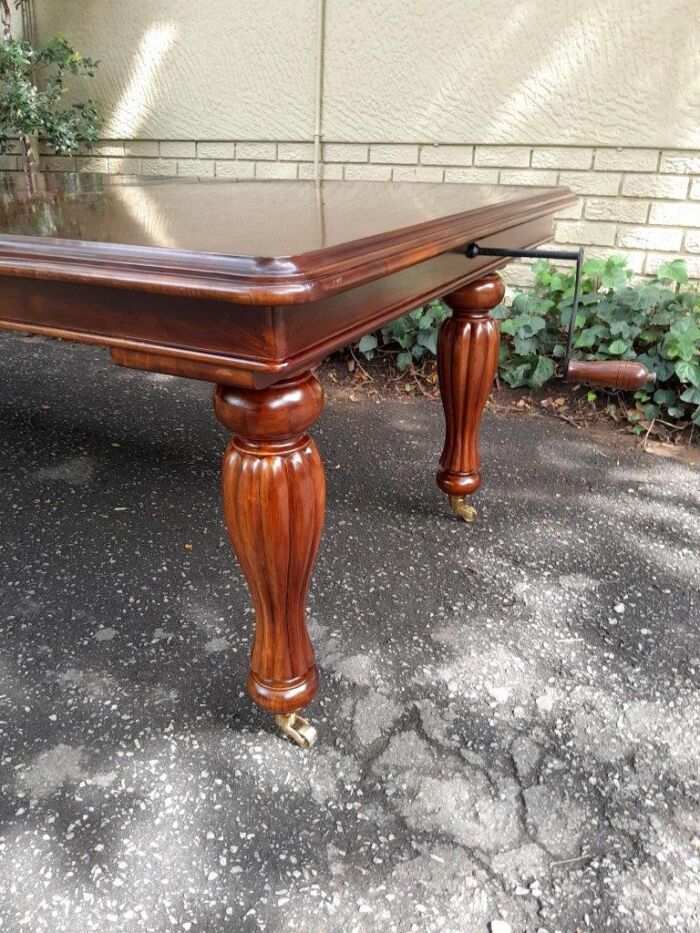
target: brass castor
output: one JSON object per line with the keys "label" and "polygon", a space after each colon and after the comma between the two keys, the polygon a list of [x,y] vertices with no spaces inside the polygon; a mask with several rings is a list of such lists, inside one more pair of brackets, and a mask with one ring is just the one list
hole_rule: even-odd
{"label": "brass castor", "polygon": [[449,500],[452,511],[466,522],[470,523],[475,521],[477,516],[477,512],[475,508],[467,503],[467,496],[450,495]]}
{"label": "brass castor", "polygon": [[317,738],[317,730],[304,718],[294,712],[289,714],[283,714],[275,715],[275,719],[276,723],[282,732],[296,744],[302,748],[307,749],[311,748],[316,742]]}

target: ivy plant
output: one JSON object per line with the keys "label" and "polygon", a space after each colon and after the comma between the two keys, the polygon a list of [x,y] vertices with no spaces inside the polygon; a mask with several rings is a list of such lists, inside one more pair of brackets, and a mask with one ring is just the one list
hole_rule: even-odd
{"label": "ivy plant", "polygon": [[[607,259],[589,259],[584,263],[574,341],[574,355],[587,360],[637,359],[657,374],[656,388],[636,392],[629,418],[633,421],[660,419],[673,423],[700,423],[700,293],[689,287],[686,263],[678,259],[660,266],[653,280],[632,284],[626,257],[614,256]],[[532,290],[515,292],[509,305],[502,305],[493,312],[500,321],[502,337],[499,360],[499,376],[508,386],[538,389],[555,376],[558,362],[562,361],[573,304],[574,272],[562,271],[545,260],[533,264],[535,279]],[[359,349],[370,358],[380,347],[397,350],[396,363],[401,370],[435,351],[438,326],[450,312],[441,302],[434,302],[361,339]]]}
{"label": "ivy plant", "polygon": [[380,345],[398,348],[395,360],[398,369],[403,372],[412,362],[421,360],[425,353],[435,356],[437,352],[437,334],[440,324],[450,313],[449,309],[442,301],[433,301],[426,305],[414,310],[384,327],[379,334],[369,334],[361,338],[357,346],[367,359],[373,359]]}

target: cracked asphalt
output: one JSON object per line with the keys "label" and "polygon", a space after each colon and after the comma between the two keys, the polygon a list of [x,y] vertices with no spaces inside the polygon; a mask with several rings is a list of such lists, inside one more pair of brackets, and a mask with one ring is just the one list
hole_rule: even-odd
{"label": "cracked asphalt", "polygon": [[328,519],[309,601],[310,626],[321,670],[321,693],[308,711],[320,734],[318,746],[306,753],[284,741],[243,693],[252,623],[248,594],[223,530],[218,484],[219,460],[227,437],[210,410],[210,386],[114,368],[104,350],[6,334],[0,343],[0,930],[39,931],[301,930],[306,931],[696,931],[700,929],[700,482],[692,467],[591,438],[558,421],[486,413],[483,430],[484,485],[476,497],[479,521],[470,527],[450,515],[433,479],[443,431],[439,405],[425,399],[370,400],[329,383],[326,409],[314,432],[328,469]]}

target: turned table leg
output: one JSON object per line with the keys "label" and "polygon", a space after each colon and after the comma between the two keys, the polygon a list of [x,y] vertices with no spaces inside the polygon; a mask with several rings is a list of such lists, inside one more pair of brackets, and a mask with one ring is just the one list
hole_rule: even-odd
{"label": "turned table leg", "polygon": [[305,602],[323,527],[325,504],[325,483],[323,466],[317,447],[306,432],[321,413],[324,393],[316,377],[309,372],[261,390],[217,386],[214,397],[216,417],[234,433],[224,455],[222,472],[224,513],[231,541],[251,591],[255,612],[255,631],[247,689],[253,700],[263,709],[275,715],[279,727],[298,744],[308,748],[316,739],[315,729],[296,713],[311,701],[318,689],[318,672],[306,625]]}
{"label": "turned table leg", "polygon": [[478,436],[482,413],[497,369],[500,338],[498,324],[488,313],[503,299],[504,287],[499,275],[490,274],[463,287],[445,298],[446,302],[453,310],[453,315],[442,324],[438,337],[438,368],[439,382],[446,423],[446,437],[437,478],[438,487],[449,496],[451,508],[466,521],[473,521],[477,511],[465,499],[480,486]]}

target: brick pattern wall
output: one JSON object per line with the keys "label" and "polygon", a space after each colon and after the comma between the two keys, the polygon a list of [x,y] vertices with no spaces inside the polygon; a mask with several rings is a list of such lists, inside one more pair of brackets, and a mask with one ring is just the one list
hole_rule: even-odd
{"label": "brick pattern wall", "polygon": [[[328,179],[500,184],[505,185],[567,185],[578,195],[577,205],[557,216],[553,242],[560,245],[584,245],[592,257],[624,253],[636,275],[651,275],[660,264],[680,255],[685,259],[692,277],[700,280],[700,151],[591,147],[389,144],[328,142],[323,145],[323,176]],[[306,142],[185,141],[126,140],[98,142],[89,154],[72,157],[41,156],[41,166],[54,171],[87,171],[129,174],[216,177],[235,179],[313,179],[313,144]],[[512,284],[527,285],[531,280],[527,263],[511,266],[508,278]],[[0,157],[0,169],[13,170],[20,168],[16,155]]]}

